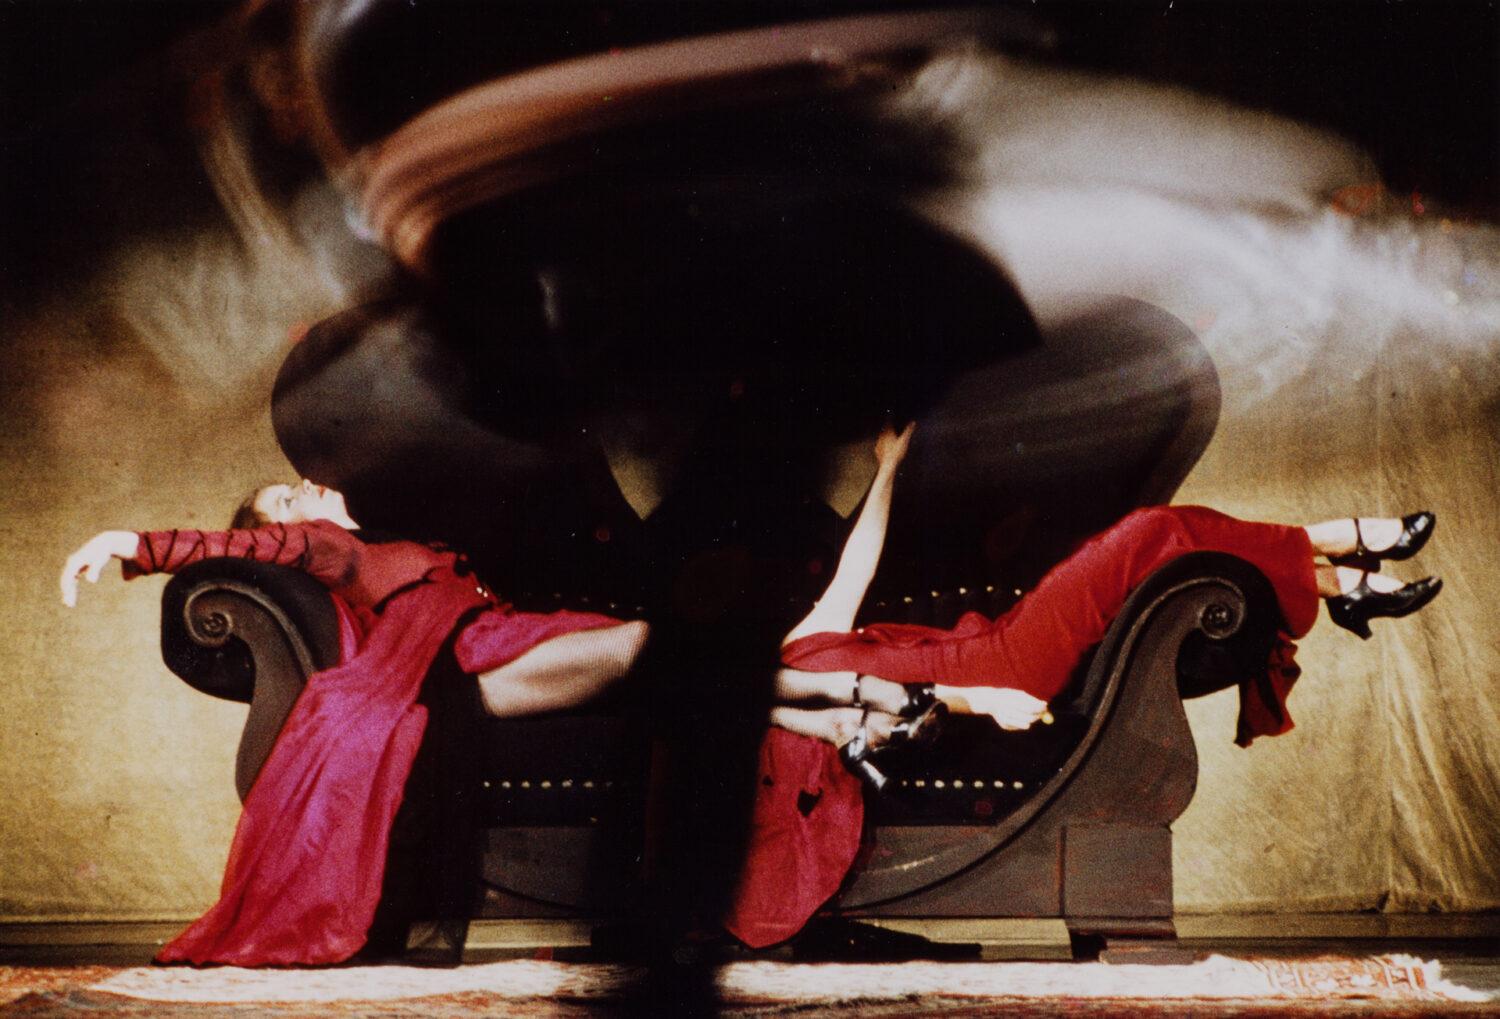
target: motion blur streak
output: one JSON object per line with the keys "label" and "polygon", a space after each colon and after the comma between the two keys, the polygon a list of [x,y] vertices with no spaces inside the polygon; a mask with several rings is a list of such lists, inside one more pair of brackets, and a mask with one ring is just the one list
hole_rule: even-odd
{"label": "motion blur streak", "polygon": [[208,126],[197,142],[204,171],[228,218],[230,228],[143,237],[118,249],[106,274],[118,314],[172,378],[182,399],[211,405],[246,392],[263,401],[287,348],[288,329],[320,320],[352,304],[357,290],[386,269],[383,257],[354,237],[345,221],[344,203],[332,186],[318,181],[304,184],[286,209],[277,206],[262,192],[243,132],[233,119],[221,116]]}
{"label": "motion blur streak", "polygon": [[[934,200],[932,214],[971,235],[1004,260],[1043,323],[1080,311],[1080,292],[1125,293],[1166,307],[1199,333],[1224,373],[1229,408],[1267,398],[1317,364],[1357,381],[1402,336],[1401,359],[1448,371],[1500,350],[1500,230],[1442,214],[1442,196],[1390,196],[1380,186],[1371,160],[1338,138],[1278,117],[1216,102],[1182,90],[1053,70],[973,50],[935,59],[895,103],[898,115],[948,120],[969,145],[969,189]],[[1421,350],[1408,349],[1411,336],[1421,336]]]}

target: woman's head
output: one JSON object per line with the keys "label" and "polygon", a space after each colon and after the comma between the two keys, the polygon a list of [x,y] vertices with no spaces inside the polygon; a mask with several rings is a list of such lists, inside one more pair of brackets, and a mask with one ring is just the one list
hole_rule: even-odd
{"label": "woman's head", "polygon": [[259,527],[277,523],[284,524],[301,523],[316,520],[328,520],[346,526],[353,526],[342,493],[304,479],[295,484],[277,483],[264,486],[251,493],[235,511],[231,524],[234,529]]}

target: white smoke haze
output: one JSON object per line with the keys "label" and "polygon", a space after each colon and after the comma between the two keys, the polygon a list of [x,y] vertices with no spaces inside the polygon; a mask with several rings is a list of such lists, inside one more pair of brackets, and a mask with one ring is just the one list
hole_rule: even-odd
{"label": "white smoke haze", "polygon": [[1044,325],[1083,309],[1090,293],[1126,293],[1170,310],[1198,333],[1226,378],[1226,404],[1231,408],[1269,397],[1313,368],[1336,368],[1356,380],[1401,338],[1400,357],[1446,370],[1500,352],[1500,232],[1493,226],[1443,217],[1431,195],[1399,202],[1382,191],[1371,160],[1344,140],[1282,118],[1234,107],[1178,89],[1053,69],[972,50],[934,59],[897,103],[898,114],[948,120],[973,150],[972,188],[934,203],[932,213],[1000,257]]}
{"label": "white smoke haze", "polygon": [[[1380,190],[1377,170],[1366,154],[1334,136],[1291,121],[1164,86],[1050,68],[970,49],[934,59],[896,103],[897,114],[950,122],[972,150],[971,186],[931,204],[930,213],[1001,259],[1044,325],[1087,310],[1091,294],[1126,294],[1158,305],[1178,316],[1200,336],[1225,376],[1228,408],[1255,403],[1319,367],[1357,381],[1400,336],[1402,357],[1445,370],[1500,349],[1500,229],[1442,216],[1439,196],[1424,196],[1426,215]],[[221,120],[199,144],[205,169],[229,220],[229,228],[142,240],[119,250],[103,275],[106,300],[189,401],[213,403],[233,393],[264,392],[288,345],[287,328],[316,321],[349,305],[358,289],[387,270],[383,259],[352,234],[334,186],[310,183],[288,211],[274,207],[261,192],[241,131]]]}
{"label": "white smoke haze", "polygon": [[104,276],[112,308],[173,381],[182,399],[203,406],[246,397],[265,403],[271,383],[290,344],[289,329],[312,324],[351,305],[358,290],[387,271],[387,260],[349,233],[342,198],[331,185],[319,182],[305,184],[287,210],[276,207],[264,194],[240,126],[225,118],[213,125],[201,139],[199,148],[205,172],[229,221],[227,227],[145,238],[118,249]]}

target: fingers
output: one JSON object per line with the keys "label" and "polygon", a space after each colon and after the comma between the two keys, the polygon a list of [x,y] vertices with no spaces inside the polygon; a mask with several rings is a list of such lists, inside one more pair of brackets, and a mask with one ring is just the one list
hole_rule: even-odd
{"label": "fingers", "polygon": [[78,594],[78,579],[81,575],[91,583],[97,583],[111,556],[107,549],[100,547],[105,535],[99,535],[69,556],[63,568],[59,583],[63,604],[70,608],[76,605]]}
{"label": "fingers", "polygon": [[1001,688],[995,691],[991,714],[1001,728],[1011,731],[1017,731],[1029,728],[1045,715],[1047,706],[1045,702],[1021,690],[1012,688]]}
{"label": "fingers", "polygon": [[875,442],[875,455],[878,462],[889,467],[899,464],[906,455],[915,426],[915,421],[910,422],[898,433],[891,422],[887,420]]}
{"label": "fingers", "polygon": [[84,563],[76,553],[65,562],[60,578],[60,590],[64,605],[71,608],[76,605],[78,590],[78,584],[77,577],[84,567]]}

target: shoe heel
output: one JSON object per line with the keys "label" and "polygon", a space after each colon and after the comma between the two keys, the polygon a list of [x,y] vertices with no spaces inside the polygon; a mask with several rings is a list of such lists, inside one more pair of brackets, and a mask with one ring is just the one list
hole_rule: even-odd
{"label": "shoe heel", "polygon": [[929,745],[939,737],[944,726],[948,713],[948,706],[941,702],[935,702],[920,715],[897,724],[892,730],[889,745],[893,747],[913,747]]}
{"label": "shoe heel", "polygon": [[840,760],[844,767],[877,793],[883,792],[888,783],[888,778],[875,764],[870,758],[870,748],[865,740],[856,738],[839,749]]}
{"label": "shoe heel", "polygon": [[853,770],[859,779],[877,794],[883,793],[888,783],[888,777],[871,761],[867,759],[855,763]]}
{"label": "shoe heel", "polygon": [[1368,620],[1354,610],[1352,603],[1342,599],[1329,599],[1327,603],[1330,617],[1335,624],[1355,634],[1365,640],[1371,639],[1372,635]]}

